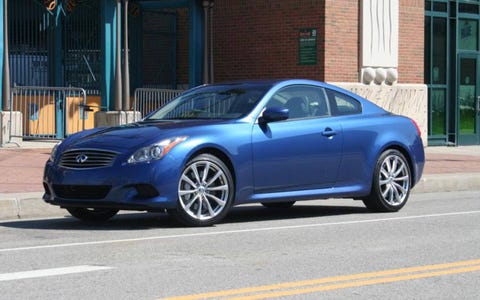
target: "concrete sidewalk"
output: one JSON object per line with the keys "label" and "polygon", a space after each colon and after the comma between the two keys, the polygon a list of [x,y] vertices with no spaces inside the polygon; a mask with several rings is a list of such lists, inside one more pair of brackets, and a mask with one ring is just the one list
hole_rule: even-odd
{"label": "concrete sidewalk", "polygon": [[[46,204],[42,199],[43,191],[42,180],[44,163],[48,160],[51,149],[55,143],[50,140],[45,142],[23,142],[21,147],[10,145],[0,149],[0,189],[0,220],[31,218],[37,218],[58,217],[66,215],[66,211],[55,206]],[[420,183],[413,189],[413,193],[442,192],[473,190],[480,190],[480,146],[465,146],[461,147],[426,147],[426,163],[424,173]]]}

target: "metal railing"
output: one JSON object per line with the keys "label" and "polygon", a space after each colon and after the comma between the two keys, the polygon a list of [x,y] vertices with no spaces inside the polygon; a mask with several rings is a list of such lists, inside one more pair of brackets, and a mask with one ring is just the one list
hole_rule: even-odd
{"label": "metal railing", "polygon": [[[159,89],[147,88],[139,88],[135,90],[133,108],[134,111],[139,111],[141,114],[141,118],[145,117],[149,113],[163,106],[171,100],[181,94],[184,90]],[[137,119],[134,121],[138,121]]]}
{"label": "metal railing", "polygon": [[[18,86],[12,88],[11,93],[10,113],[11,117],[10,128],[10,139],[14,138],[31,139],[62,139],[85,128],[86,109],[86,94],[85,90],[81,88],[47,87],[38,87]],[[12,122],[13,118],[13,112],[21,112],[21,122]]]}

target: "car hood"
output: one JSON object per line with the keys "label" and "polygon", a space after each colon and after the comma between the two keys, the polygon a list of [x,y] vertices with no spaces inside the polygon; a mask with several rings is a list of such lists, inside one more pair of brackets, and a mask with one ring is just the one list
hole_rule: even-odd
{"label": "car hood", "polygon": [[144,122],[135,123],[114,127],[100,128],[84,131],[73,136],[65,141],[64,150],[71,149],[106,149],[119,152],[137,149],[160,141],[163,139],[184,135],[188,135],[193,127],[197,128],[226,122],[222,120],[183,120],[180,121]]}

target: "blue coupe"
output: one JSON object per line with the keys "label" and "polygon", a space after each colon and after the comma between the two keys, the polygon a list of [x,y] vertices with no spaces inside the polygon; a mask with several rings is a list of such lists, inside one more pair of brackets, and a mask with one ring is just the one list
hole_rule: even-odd
{"label": "blue coupe", "polygon": [[90,221],[101,221],[112,217],[120,210],[166,211],[182,223],[191,226],[207,226],[221,221],[233,205],[260,203],[269,208],[290,208],[296,201],[331,198],[350,198],[363,201],[368,209],[381,212],[399,211],[406,203],[411,190],[421,177],[425,160],[420,131],[415,122],[408,118],[390,113],[361,97],[329,84],[307,80],[272,80],[268,81],[252,81],[205,85],[187,91],[139,122],[117,127],[91,129],[72,135],[54,148],[46,165],[44,174],[45,202],[67,209],[75,218]]}

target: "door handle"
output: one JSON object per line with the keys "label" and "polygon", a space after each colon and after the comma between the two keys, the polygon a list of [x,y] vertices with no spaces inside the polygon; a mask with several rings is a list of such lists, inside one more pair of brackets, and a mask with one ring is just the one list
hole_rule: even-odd
{"label": "door handle", "polygon": [[322,132],[322,136],[329,137],[331,137],[337,134],[338,132],[328,127],[329,128],[327,128]]}
{"label": "door handle", "polygon": [[477,99],[477,105],[476,110],[477,108],[477,113],[480,112],[480,96],[478,96]]}

